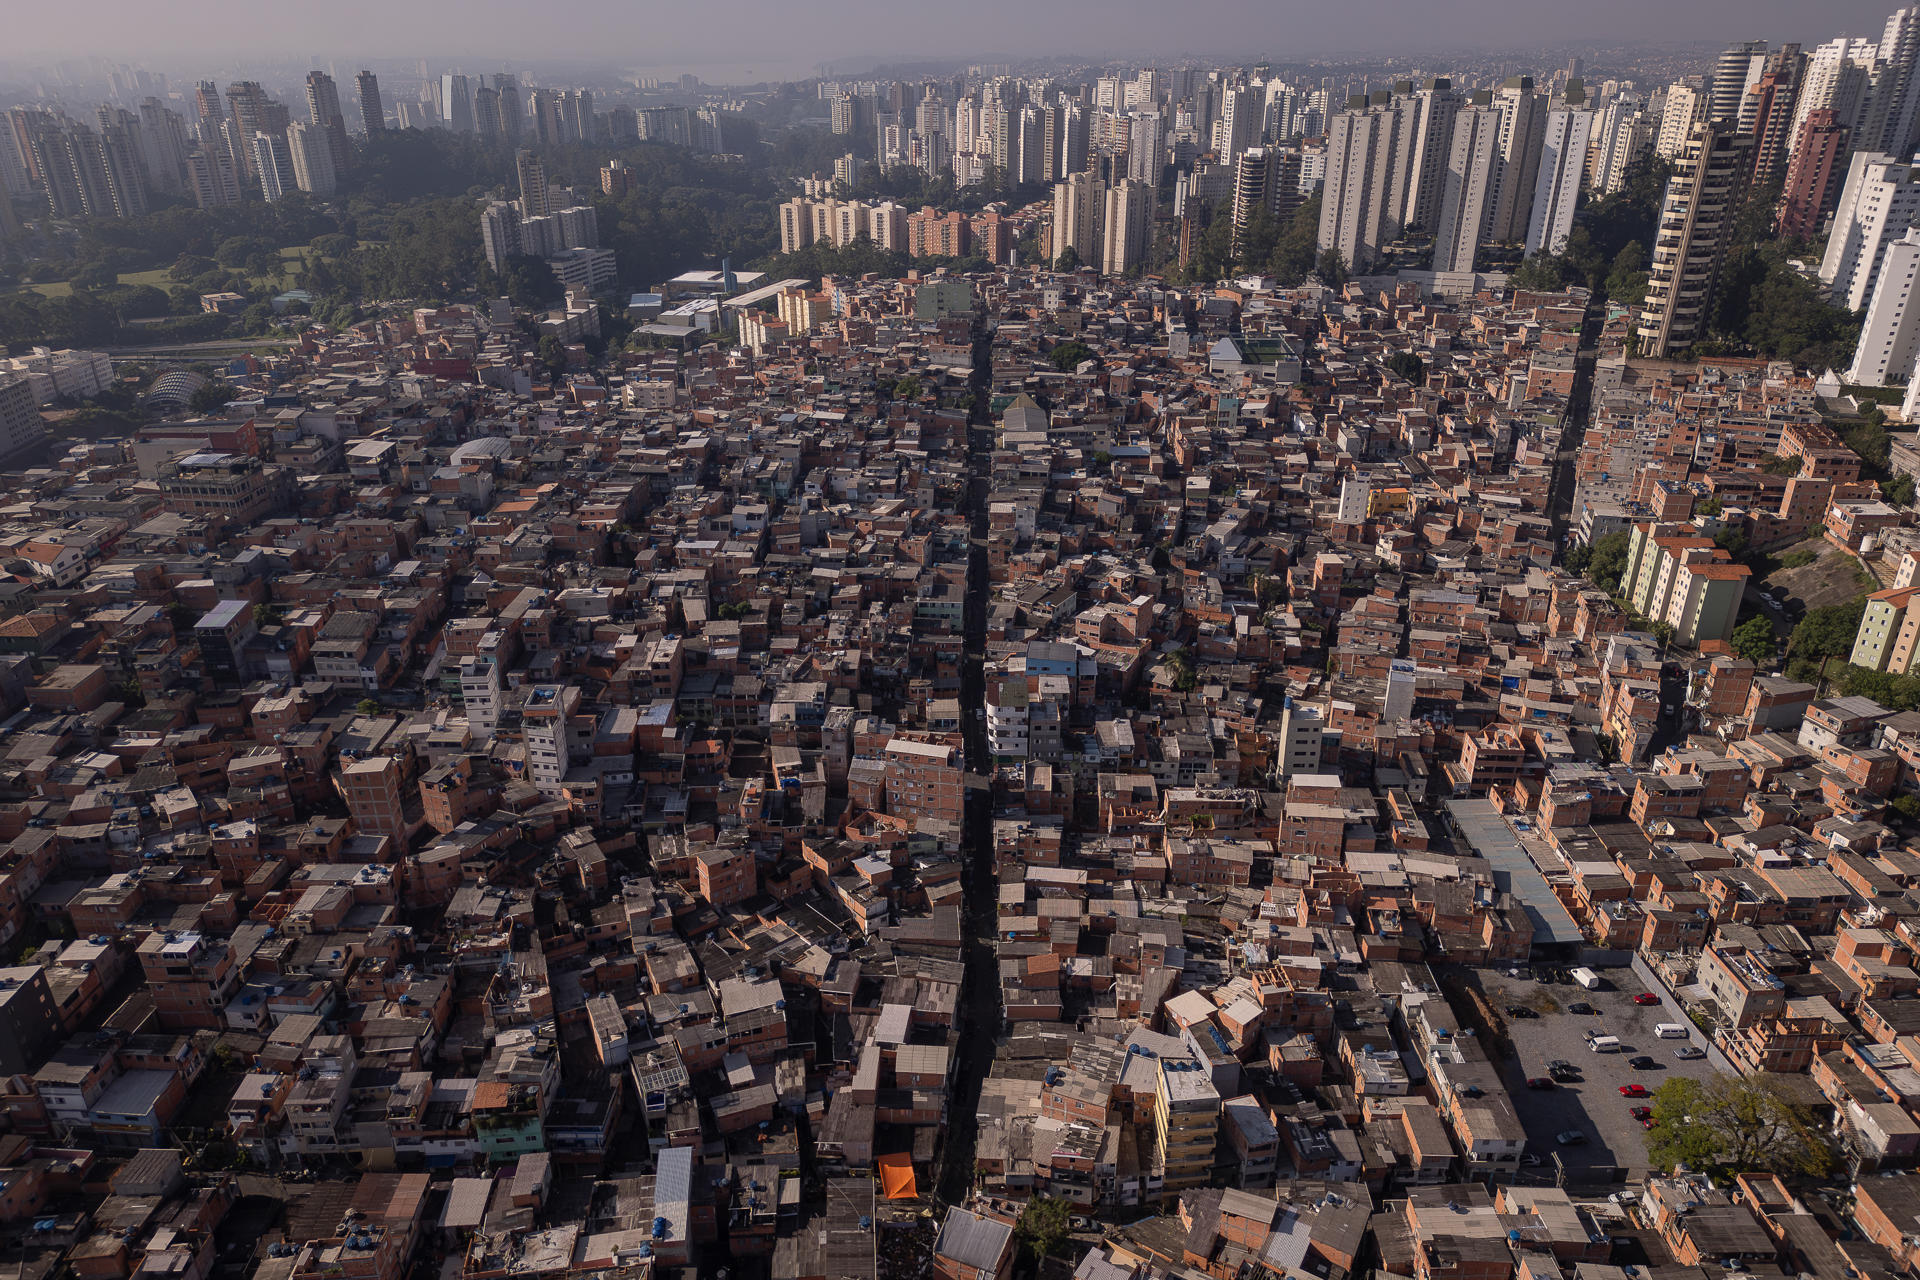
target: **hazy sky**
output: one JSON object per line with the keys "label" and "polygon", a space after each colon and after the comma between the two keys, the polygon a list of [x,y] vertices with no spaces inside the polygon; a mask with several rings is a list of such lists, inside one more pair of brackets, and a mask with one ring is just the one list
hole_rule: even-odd
{"label": "hazy sky", "polygon": [[552,6],[520,0],[330,0],[315,4],[270,0],[83,0],[73,7],[15,2],[1,24],[0,59],[16,65],[91,53],[160,67],[266,54],[303,61],[310,57],[417,57],[527,62],[563,58],[648,69],[726,68],[758,78],[801,78],[823,61],[1058,54],[1071,56],[1169,58],[1185,53],[1246,58],[1344,52],[1402,53],[1470,47],[1501,51],[1573,40],[1672,42],[1752,38],[1813,44],[1841,33],[1876,35],[1896,0],[1469,0],[950,0],[936,5],[923,0],[564,0]]}

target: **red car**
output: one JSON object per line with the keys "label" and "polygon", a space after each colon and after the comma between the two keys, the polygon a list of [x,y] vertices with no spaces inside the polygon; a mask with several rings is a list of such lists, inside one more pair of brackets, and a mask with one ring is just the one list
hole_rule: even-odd
{"label": "red car", "polygon": [[1631,1098],[1643,1098],[1651,1095],[1646,1087],[1638,1084],[1620,1085],[1618,1091],[1621,1096]]}
{"label": "red car", "polygon": [[1633,1001],[1636,1005],[1645,1006],[1655,1005],[1660,1003],[1659,997],[1649,992],[1643,992],[1633,997]]}
{"label": "red car", "polygon": [[1656,1121],[1650,1116],[1640,1118],[1640,1123],[1644,1129],[1650,1129],[1654,1127]]}
{"label": "red car", "polygon": [[1642,1106],[1637,1106],[1629,1108],[1629,1114],[1637,1120],[1648,1120],[1651,1116],[1652,1112],[1650,1107]]}

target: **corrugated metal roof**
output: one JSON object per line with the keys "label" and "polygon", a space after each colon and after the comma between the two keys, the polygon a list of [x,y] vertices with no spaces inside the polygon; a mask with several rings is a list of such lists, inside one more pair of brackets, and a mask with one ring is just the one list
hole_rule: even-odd
{"label": "corrugated metal roof", "polygon": [[1522,904],[1534,926],[1534,943],[1579,944],[1585,936],[1558,898],[1554,895],[1545,878],[1496,808],[1487,800],[1455,799],[1445,802],[1453,819],[1474,851],[1492,867],[1496,889],[1510,893]]}

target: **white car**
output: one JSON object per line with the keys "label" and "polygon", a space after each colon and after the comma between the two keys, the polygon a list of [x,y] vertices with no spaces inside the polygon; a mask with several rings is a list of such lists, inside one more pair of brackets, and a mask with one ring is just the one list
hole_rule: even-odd
{"label": "white car", "polygon": [[1687,1045],[1675,1050],[1675,1058],[1683,1060],[1693,1060],[1705,1057],[1705,1052],[1702,1048],[1692,1045]]}

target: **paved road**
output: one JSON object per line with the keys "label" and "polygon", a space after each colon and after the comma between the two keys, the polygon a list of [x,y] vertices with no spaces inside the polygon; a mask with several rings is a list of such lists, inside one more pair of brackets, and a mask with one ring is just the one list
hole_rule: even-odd
{"label": "paved road", "polygon": [[285,348],[292,345],[293,339],[286,337],[267,339],[226,339],[170,344],[157,344],[142,346],[109,347],[101,349],[109,356],[125,361],[136,361],[166,354],[221,351],[226,350],[249,350],[261,348]]}
{"label": "paved road", "polygon": [[1566,423],[1555,458],[1550,486],[1547,512],[1557,545],[1564,549],[1568,544],[1568,532],[1572,521],[1575,481],[1574,466],[1590,416],[1597,339],[1604,318],[1605,300],[1603,295],[1593,294],[1583,318],[1580,344],[1576,351],[1575,376],[1569,396]]}
{"label": "paved road", "polygon": [[[997,907],[992,848],[992,791],[986,787],[967,790],[964,831],[965,935],[962,953],[966,971],[960,1006],[960,1038],[937,1187],[938,1197],[950,1205],[964,1201],[973,1183],[977,1126],[974,1122],[984,1080],[991,1067],[1002,1022],[996,957],[992,942]],[[984,661],[989,580],[987,552],[987,497],[990,487],[992,437],[990,416],[992,327],[984,316],[976,316],[972,376],[973,407],[968,428],[970,542],[964,608],[964,645],[960,697],[967,769],[982,776],[992,773],[984,721]]]}

